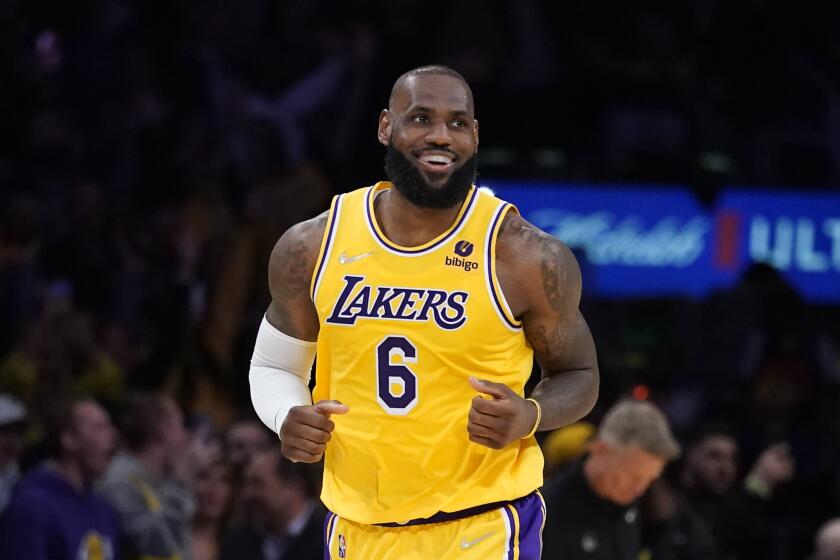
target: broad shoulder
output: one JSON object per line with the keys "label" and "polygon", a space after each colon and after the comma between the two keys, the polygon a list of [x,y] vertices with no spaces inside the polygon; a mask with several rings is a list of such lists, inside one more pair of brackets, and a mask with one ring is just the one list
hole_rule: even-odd
{"label": "broad shoulder", "polygon": [[575,260],[571,250],[560,240],[532,224],[515,211],[508,211],[503,220],[500,229],[497,242],[497,252],[507,252],[538,261],[546,251],[560,258]]}
{"label": "broad shoulder", "polygon": [[303,340],[316,340],[319,329],[318,319],[310,297],[310,285],[327,222],[328,211],[316,217],[293,226],[282,235],[274,247],[269,262],[268,279],[272,302],[267,311],[266,318],[273,326],[289,336]]}
{"label": "broad shoulder", "polygon": [[573,300],[580,296],[580,272],[576,259],[571,251],[563,242],[530,223],[516,212],[511,211],[507,213],[500,228],[496,246],[498,273],[505,289],[505,293],[510,299],[523,300],[524,311],[532,308],[537,301],[545,301],[554,309],[559,311],[565,307],[565,301],[571,295]]}
{"label": "broad shoulder", "polygon": [[326,226],[329,211],[325,211],[315,217],[298,223],[290,227],[278,240],[274,248],[274,252],[283,252],[284,250],[304,248],[317,252],[321,242]]}
{"label": "broad shoulder", "polygon": [[277,275],[282,278],[287,278],[290,273],[305,273],[306,269],[311,273],[315,264],[327,223],[328,210],[313,218],[296,224],[288,229],[277,241],[272,251],[269,263],[269,273],[270,277]]}

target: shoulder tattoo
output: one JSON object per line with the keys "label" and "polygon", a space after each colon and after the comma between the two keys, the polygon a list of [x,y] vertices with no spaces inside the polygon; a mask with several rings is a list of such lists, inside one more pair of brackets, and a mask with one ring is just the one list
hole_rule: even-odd
{"label": "shoulder tattoo", "polygon": [[564,275],[564,271],[561,265],[561,249],[557,241],[552,238],[545,236],[541,244],[542,256],[541,268],[543,289],[549,303],[555,311],[561,311],[563,304],[561,293],[561,281]]}
{"label": "shoulder tattoo", "polygon": [[272,266],[276,281],[273,287],[277,295],[283,298],[293,297],[307,291],[316,254],[321,241],[321,236],[317,234],[324,229],[327,217],[325,213],[317,217],[302,223],[297,227],[297,231],[282,243],[282,247],[277,259]]}
{"label": "shoulder tattoo", "polygon": [[501,226],[499,236],[503,234],[509,239],[522,245],[522,249],[538,250],[539,254],[543,292],[552,308],[558,311],[562,310],[563,300],[561,291],[566,273],[562,265],[563,249],[560,241],[529,223],[518,214],[508,213]]}

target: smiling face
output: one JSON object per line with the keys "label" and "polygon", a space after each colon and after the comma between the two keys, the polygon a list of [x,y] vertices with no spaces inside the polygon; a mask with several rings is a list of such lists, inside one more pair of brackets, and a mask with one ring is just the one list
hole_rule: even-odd
{"label": "smiling face", "polygon": [[378,136],[381,143],[388,147],[385,169],[389,179],[406,199],[418,206],[437,208],[449,208],[462,202],[474,181],[478,140],[478,124],[474,117],[472,96],[465,83],[455,77],[443,74],[414,74],[399,81],[392,95],[389,108],[380,113]]}

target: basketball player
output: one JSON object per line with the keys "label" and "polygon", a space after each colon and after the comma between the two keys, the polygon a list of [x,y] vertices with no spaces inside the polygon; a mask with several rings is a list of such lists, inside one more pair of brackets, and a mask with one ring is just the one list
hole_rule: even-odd
{"label": "basketball player", "polygon": [[[399,77],[379,118],[378,139],[387,149],[384,169],[389,180],[335,197],[328,212],[293,227],[280,238],[269,261],[269,283],[273,300],[258,333],[250,374],[252,401],[261,419],[280,436],[283,455],[292,461],[315,462],[325,456],[322,499],[329,509],[325,532],[328,559],[380,559],[504,558],[530,560],[539,558],[545,510],[539,493],[544,458],[532,434],[572,423],[591,411],[598,394],[598,373],[592,336],[578,309],[581,287],[580,271],[570,251],[560,242],[526,222],[511,205],[474,186],[479,135],[470,87],[458,73],[444,66],[424,66]],[[523,393],[536,356],[544,376],[527,400]],[[313,405],[307,386],[316,350],[318,355]],[[529,125],[528,108],[522,108],[524,126]]]}

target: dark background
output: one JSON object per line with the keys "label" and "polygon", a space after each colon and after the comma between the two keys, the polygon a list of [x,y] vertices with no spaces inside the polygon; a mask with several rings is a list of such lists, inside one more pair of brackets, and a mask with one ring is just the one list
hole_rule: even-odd
{"label": "dark background", "polygon": [[[307,0],[39,2],[4,0],[0,8],[0,391],[19,395],[37,416],[55,394],[91,393],[114,402],[128,389],[157,389],[172,392],[190,413],[210,416],[220,428],[248,407],[247,372],[257,326],[268,303],[266,268],[270,248],[286,228],[327,208],[330,196],[382,179],[383,150],[375,139],[376,121],[397,76],[414,66],[435,63],[452,66],[466,77],[474,91],[481,128],[480,174],[489,177],[689,185],[703,203],[711,203],[722,186],[731,184],[826,190],[840,183],[840,4],[729,0],[424,2],[414,1],[331,2]],[[837,307],[807,305],[772,269],[757,267],[735,289],[703,299],[585,300],[584,309],[598,344],[603,386],[594,416],[640,383],[668,413],[680,434],[708,418],[723,418],[737,428],[746,465],[768,442],[791,441],[797,461],[797,477],[781,493],[782,506],[805,517],[790,549],[801,551],[816,524],[838,510],[838,353],[840,318]]]}

